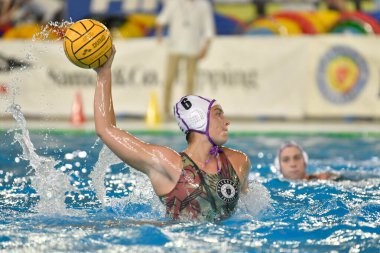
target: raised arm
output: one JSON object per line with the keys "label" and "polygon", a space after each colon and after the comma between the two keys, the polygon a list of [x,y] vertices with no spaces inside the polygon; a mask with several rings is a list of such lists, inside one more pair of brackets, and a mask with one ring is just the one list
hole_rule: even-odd
{"label": "raised arm", "polygon": [[112,97],[112,81],[111,70],[112,64],[116,50],[113,46],[113,52],[109,60],[101,67],[96,69],[97,75],[97,82],[94,100],[94,112],[96,133],[102,140],[120,159],[134,168],[148,175],[152,182],[153,186],[159,195],[163,187],[161,186],[177,180],[181,171],[181,159],[179,154],[167,147],[145,143],[129,133],[116,127],[115,113],[114,113]]}

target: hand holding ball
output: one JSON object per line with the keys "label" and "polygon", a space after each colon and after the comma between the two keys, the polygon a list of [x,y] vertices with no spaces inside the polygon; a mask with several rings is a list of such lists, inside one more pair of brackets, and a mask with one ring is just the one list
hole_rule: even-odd
{"label": "hand holding ball", "polygon": [[65,53],[69,60],[78,67],[85,68],[97,68],[103,65],[109,58],[112,52],[112,38],[110,33],[106,26],[96,20],[88,19],[83,19],[72,24],[67,30],[64,37],[63,45]]}

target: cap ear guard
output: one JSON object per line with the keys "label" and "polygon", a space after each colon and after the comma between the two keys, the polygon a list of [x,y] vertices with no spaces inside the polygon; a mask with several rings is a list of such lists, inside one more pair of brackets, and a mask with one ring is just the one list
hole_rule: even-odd
{"label": "cap ear guard", "polygon": [[198,108],[195,108],[190,114],[190,115],[188,118],[188,124],[190,127],[191,125],[193,129],[188,129],[191,130],[202,129],[206,127],[207,123],[207,117],[206,113],[202,110]]}

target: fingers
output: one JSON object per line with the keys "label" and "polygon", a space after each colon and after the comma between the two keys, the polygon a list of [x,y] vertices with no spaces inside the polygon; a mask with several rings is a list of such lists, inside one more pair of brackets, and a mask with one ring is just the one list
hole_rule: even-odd
{"label": "fingers", "polygon": [[100,70],[108,68],[111,68],[114,58],[114,57],[116,53],[116,48],[114,44],[112,44],[111,54],[109,58],[103,65],[98,68],[93,69],[98,73],[99,73]]}
{"label": "fingers", "polygon": [[116,48],[114,44],[112,44],[112,51],[111,56],[114,56],[116,52]]}

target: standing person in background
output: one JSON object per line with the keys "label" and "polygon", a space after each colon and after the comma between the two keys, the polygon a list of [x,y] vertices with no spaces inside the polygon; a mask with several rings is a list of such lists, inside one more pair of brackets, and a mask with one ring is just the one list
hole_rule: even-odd
{"label": "standing person in background", "polygon": [[184,60],[186,63],[186,89],[185,94],[194,94],[195,79],[197,72],[197,65],[199,60],[203,59],[206,55],[210,46],[211,40],[215,33],[214,21],[212,7],[207,0],[167,0],[165,6],[158,16],[156,21],[157,29],[156,35],[158,42],[162,41],[164,26],[168,26],[169,30],[168,47],[168,54],[166,70],[166,74],[164,88],[164,115],[166,119],[171,113],[172,86],[174,81],[178,75],[178,69],[180,61]]}

